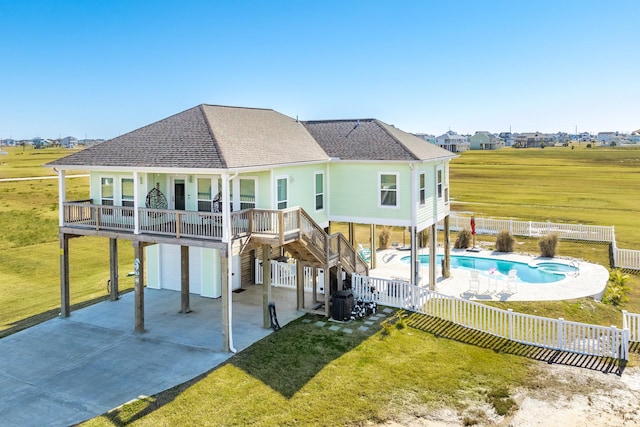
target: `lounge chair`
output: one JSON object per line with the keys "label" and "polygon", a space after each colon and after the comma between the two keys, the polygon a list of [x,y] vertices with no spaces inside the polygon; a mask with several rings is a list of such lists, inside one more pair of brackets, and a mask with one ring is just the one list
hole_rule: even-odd
{"label": "lounge chair", "polygon": [[364,248],[360,243],[358,246],[358,252],[362,259],[363,259],[367,262],[369,262],[371,258],[371,249],[367,248]]}
{"label": "lounge chair", "polygon": [[517,281],[518,283],[517,271],[514,269],[510,270],[509,270],[508,274],[505,280],[505,291],[513,294],[517,292]]}
{"label": "lounge chair", "polygon": [[479,273],[481,273],[477,270],[471,270],[470,274],[469,285],[468,293],[478,294],[479,293],[480,283]]}

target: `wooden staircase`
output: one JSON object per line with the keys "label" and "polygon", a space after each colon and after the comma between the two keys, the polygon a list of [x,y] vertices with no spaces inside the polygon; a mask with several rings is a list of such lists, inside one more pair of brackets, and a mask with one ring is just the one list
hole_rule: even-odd
{"label": "wooden staircase", "polygon": [[[236,223],[246,223],[246,230],[238,228],[234,234],[233,249],[236,254],[268,245],[272,247],[281,246],[295,258],[310,266],[323,269],[328,278],[332,274],[336,276],[339,270],[344,270],[349,278],[352,274],[368,275],[368,265],[342,233],[327,234],[301,207],[282,210],[274,210],[254,209],[237,213],[242,215],[242,222],[235,218]],[[325,285],[325,310],[318,313],[328,315],[329,290]]]}

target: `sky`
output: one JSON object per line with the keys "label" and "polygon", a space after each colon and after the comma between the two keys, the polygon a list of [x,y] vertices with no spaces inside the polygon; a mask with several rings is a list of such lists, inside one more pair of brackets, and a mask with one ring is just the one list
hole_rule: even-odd
{"label": "sky", "polygon": [[207,104],[268,108],[301,120],[376,118],[408,132],[439,135],[449,130],[468,135],[478,130],[525,132],[629,132],[640,128],[640,0],[475,0],[369,0],[259,1],[135,0],[0,0],[0,138],[29,139],[36,137],[112,138],[203,103]]}

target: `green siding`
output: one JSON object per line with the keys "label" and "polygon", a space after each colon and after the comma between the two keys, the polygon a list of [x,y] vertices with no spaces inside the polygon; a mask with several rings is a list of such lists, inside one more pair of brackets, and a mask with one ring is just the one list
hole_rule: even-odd
{"label": "green siding", "polygon": [[[278,177],[288,177],[288,207],[300,206],[318,223],[322,225],[327,223],[328,219],[327,175],[325,163],[291,167],[279,168],[273,170],[273,184],[272,188],[274,188]],[[324,172],[325,188],[325,208],[316,212],[315,205],[315,189],[314,185],[316,172]],[[275,209],[275,194],[271,207]]]}
{"label": "green siding", "polygon": [[[375,220],[379,220],[381,224],[386,223],[401,222],[405,223],[411,221],[411,202],[412,198],[411,171],[407,163],[361,163],[337,162],[330,164],[329,183],[330,206],[331,216],[342,219],[351,218],[353,222],[369,223]],[[397,188],[398,193],[397,197],[398,207],[379,207],[379,173],[399,173]]]}

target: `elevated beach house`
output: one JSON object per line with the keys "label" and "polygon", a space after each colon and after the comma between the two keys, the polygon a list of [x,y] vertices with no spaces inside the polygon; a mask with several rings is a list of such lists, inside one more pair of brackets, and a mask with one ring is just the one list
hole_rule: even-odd
{"label": "elevated beach house", "polygon": [[[436,222],[449,220],[449,161],[456,155],[376,119],[355,120],[299,121],[269,109],[200,105],[131,132],[49,163],[59,176],[61,315],[69,317],[69,238],[96,235],[110,240],[111,298],[118,299],[118,240],[133,241],[135,264],[135,331],[144,332],[144,287],[182,291],[182,310],[188,312],[189,293],[214,298],[221,297],[223,306],[221,324],[225,350],[232,350],[232,290],[253,285],[256,267],[262,271],[265,327],[269,326],[271,259],[294,259],[298,273],[298,309],[328,315],[331,294],[347,285],[351,274],[368,274],[369,264],[358,254],[353,224],[369,224],[371,248],[375,262],[375,226],[403,226],[411,230],[412,280],[418,282],[417,244],[419,233],[429,229],[431,252],[435,251]],[[65,175],[74,171],[90,171],[90,200],[66,199]],[[331,222],[347,222],[349,234],[330,233]],[[303,288],[303,280],[313,280],[312,297]],[[431,264],[429,283],[435,283],[436,266]]]}

